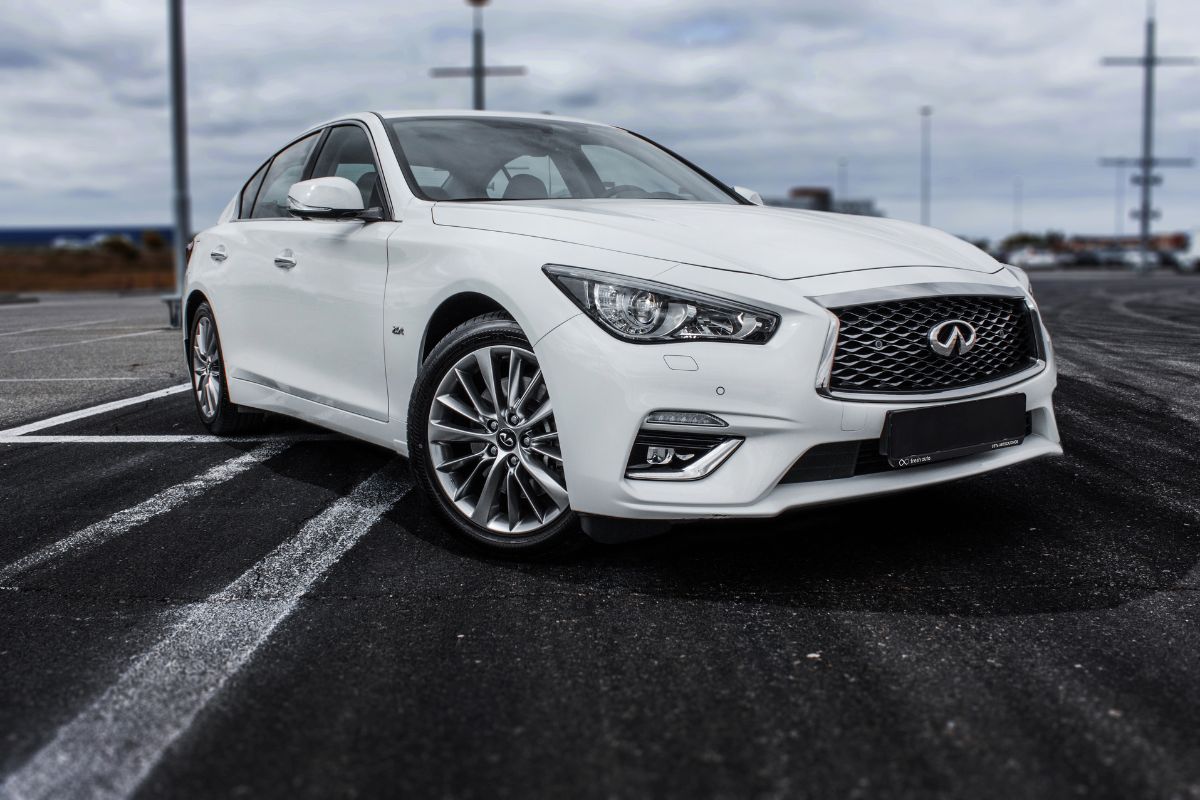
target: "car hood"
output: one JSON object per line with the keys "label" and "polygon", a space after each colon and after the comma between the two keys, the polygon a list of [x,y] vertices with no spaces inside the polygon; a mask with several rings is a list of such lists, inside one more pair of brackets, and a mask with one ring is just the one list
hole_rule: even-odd
{"label": "car hood", "polygon": [[778,279],[794,279],[841,272],[900,266],[945,266],[990,274],[1002,268],[997,261],[963,240],[934,229],[892,220],[770,207],[653,200],[600,199],[490,202],[438,202],[432,210],[435,224],[538,237],[699,266],[750,273]]}

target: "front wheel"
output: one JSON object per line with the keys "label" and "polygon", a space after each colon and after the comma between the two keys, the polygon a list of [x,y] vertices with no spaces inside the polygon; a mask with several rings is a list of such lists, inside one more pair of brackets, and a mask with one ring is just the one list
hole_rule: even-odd
{"label": "front wheel", "polygon": [[532,347],[516,323],[505,315],[492,312],[456,327],[434,350],[422,368],[409,412],[408,431],[411,461],[415,475],[456,530],[476,542],[497,551],[542,552],[578,543],[582,538],[575,515],[570,509],[557,428],[547,386]]}

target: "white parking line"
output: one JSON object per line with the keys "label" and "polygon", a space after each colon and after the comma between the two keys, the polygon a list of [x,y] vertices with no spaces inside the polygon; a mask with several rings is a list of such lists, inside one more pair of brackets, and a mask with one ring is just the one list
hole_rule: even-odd
{"label": "white parking line", "polygon": [[229,679],[248,662],[316,581],[365,535],[407,489],[383,468],[306,524],[301,531],[221,591],[197,605],[82,713],[59,729],[54,739],[0,785],[0,796],[31,799],[64,797],[123,798],[131,796],[167,750]]}
{"label": "white parking line", "polygon": [[17,354],[71,346],[82,345],[118,339],[148,335],[159,332],[163,329],[153,329],[133,333],[123,334],[101,337],[85,340],[44,345],[8,351],[8,354]]}
{"label": "white parking line", "polygon": [[0,431],[0,436],[19,436],[96,415],[190,390],[191,383],[184,383],[178,385],[129,398],[114,401],[67,413],[24,425]]}
{"label": "white parking line", "polygon": [[50,331],[63,330],[99,325],[119,321],[119,319],[109,319],[55,326],[25,329],[21,330],[0,333],[0,337],[14,336],[24,334]]}
{"label": "white parking line", "polygon": [[262,445],[251,451],[212,467],[205,472],[182,483],[169,487],[131,508],[127,508],[0,568],[0,584],[5,584],[29,570],[66,555],[88,550],[113,539],[203,493],[283,451],[288,445],[287,441]]}

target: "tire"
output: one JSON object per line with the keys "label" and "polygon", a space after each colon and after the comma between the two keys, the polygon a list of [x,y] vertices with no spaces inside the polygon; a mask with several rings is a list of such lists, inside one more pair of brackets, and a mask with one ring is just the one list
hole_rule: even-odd
{"label": "tire", "polygon": [[417,481],[457,533],[497,554],[520,555],[559,553],[577,547],[585,540],[568,500],[557,433],[547,388],[528,340],[517,324],[504,312],[492,312],[462,323],[438,343],[420,370],[407,417],[410,462]]}
{"label": "tire", "polygon": [[190,322],[188,358],[196,410],[201,422],[212,435],[226,436],[249,431],[261,424],[265,416],[260,412],[246,410],[230,402],[223,354],[214,316],[206,301],[198,307]]}

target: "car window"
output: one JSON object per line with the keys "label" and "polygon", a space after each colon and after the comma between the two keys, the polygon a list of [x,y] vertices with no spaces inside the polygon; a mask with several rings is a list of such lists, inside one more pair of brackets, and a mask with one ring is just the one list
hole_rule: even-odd
{"label": "car window", "polygon": [[239,218],[248,218],[250,214],[256,196],[261,186],[270,163],[269,161],[261,166],[246,184],[240,195],[239,202]]}
{"label": "car window", "polygon": [[604,126],[539,118],[403,117],[387,119],[396,156],[415,179],[416,188],[427,198],[437,200],[501,200],[641,198],[735,204],[739,202],[727,188],[660,147],[624,131]]}
{"label": "car window", "polygon": [[667,192],[683,195],[688,195],[687,190],[677,185],[672,185],[663,173],[650,169],[641,161],[629,154],[605,145],[586,144],[581,146],[582,152],[597,174],[607,191],[619,191],[624,187],[632,187],[648,194]]}
{"label": "car window", "polygon": [[[412,165],[411,170],[418,185],[428,196],[445,195],[445,187],[450,176],[449,170],[417,165]],[[446,199],[443,197],[435,197],[435,199]]]}
{"label": "car window", "polygon": [[[547,155],[540,156],[522,155],[510,161],[492,176],[486,190],[489,197],[495,199],[504,199],[507,192],[511,195],[521,190],[521,184],[524,183],[525,190],[544,198],[570,197],[571,193],[552,158]],[[530,177],[517,179],[517,184],[509,191],[511,183],[519,174]],[[530,178],[536,179],[536,184]]]}
{"label": "car window", "polygon": [[342,125],[332,128],[320,151],[311,178],[342,177],[355,183],[362,196],[364,208],[382,207],[381,181],[368,134],[358,125]]}
{"label": "car window", "polygon": [[287,194],[291,186],[302,179],[307,159],[318,138],[318,134],[314,133],[296,142],[276,155],[267,172],[251,214],[251,218],[275,218],[288,216],[286,202]]}

